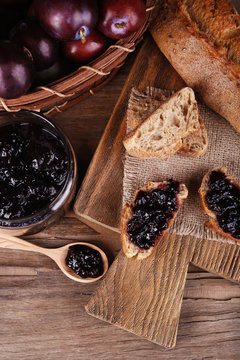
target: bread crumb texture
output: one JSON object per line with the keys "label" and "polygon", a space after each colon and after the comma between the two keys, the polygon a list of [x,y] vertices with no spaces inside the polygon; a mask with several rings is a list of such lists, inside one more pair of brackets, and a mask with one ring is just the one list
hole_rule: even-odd
{"label": "bread crumb texture", "polygon": [[165,156],[171,155],[177,152],[182,147],[182,140],[190,134],[193,134],[199,131],[200,127],[197,104],[193,90],[188,87],[186,87],[176,93],[164,102],[145,120],[124,140],[124,145],[129,154],[138,157]]}

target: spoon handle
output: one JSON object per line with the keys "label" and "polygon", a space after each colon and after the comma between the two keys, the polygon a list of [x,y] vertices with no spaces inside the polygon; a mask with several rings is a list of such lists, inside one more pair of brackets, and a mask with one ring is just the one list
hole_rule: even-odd
{"label": "spoon handle", "polygon": [[48,251],[49,253],[49,249],[46,249],[33,244],[14,236],[8,234],[2,233],[0,233],[0,248],[5,248],[10,249],[21,250],[38,252],[49,256]]}

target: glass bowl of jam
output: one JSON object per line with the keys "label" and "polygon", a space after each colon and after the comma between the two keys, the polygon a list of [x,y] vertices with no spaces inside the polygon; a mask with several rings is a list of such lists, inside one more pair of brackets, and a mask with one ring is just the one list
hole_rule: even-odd
{"label": "glass bowl of jam", "polygon": [[72,147],[66,136],[48,119],[37,113],[29,111],[22,110],[16,113],[0,112],[0,231],[6,231],[10,232],[14,235],[26,235],[35,233],[40,231],[60,217],[69,206],[75,193],[77,172],[76,158]]}

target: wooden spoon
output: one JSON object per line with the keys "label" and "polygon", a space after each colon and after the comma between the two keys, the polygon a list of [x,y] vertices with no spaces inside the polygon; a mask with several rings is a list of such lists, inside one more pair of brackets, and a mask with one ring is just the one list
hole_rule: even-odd
{"label": "wooden spoon", "polygon": [[[0,233],[0,247],[10,249],[30,251],[37,252],[46,255],[56,262],[56,263],[65,275],[74,280],[79,282],[86,283],[94,282],[100,279],[105,274],[108,269],[108,260],[106,255],[101,249],[96,246],[89,243],[84,242],[80,242],[72,243],[66,245],[58,248],[50,249],[44,248],[33,244],[14,236],[8,235],[10,234]],[[85,245],[94,249],[98,251],[102,257],[103,265],[103,274],[96,278],[82,278],[78,275],[70,268],[66,265],[65,260],[66,259],[69,247],[75,245]]]}

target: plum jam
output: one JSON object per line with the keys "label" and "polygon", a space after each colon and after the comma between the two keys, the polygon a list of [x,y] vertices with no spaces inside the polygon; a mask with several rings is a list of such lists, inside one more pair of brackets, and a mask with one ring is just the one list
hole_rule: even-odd
{"label": "plum jam", "polygon": [[229,233],[235,238],[240,239],[240,189],[235,185],[227,178],[225,174],[219,171],[212,171],[209,178],[208,187],[208,191],[206,195],[206,199],[209,209],[215,212],[219,226],[224,232]]}
{"label": "plum jam", "polygon": [[96,278],[103,274],[103,263],[101,255],[98,251],[88,246],[84,245],[72,245],[69,249],[66,259],[66,265],[74,271],[78,275],[83,278],[89,278],[87,277]]}
{"label": "plum jam", "polygon": [[163,231],[167,229],[170,219],[172,219],[179,206],[177,198],[177,194],[179,193],[179,182],[171,180],[167,184],[151,191],[152,192],[139,191],[133,206],[133,216],[127,225],[127,231],[132,242],[142,249],[148,249],[154,246],[157,238],[163,234]]}
{"label": "plum jam", "polygon": [[62,140],[42,125],[35,123],[31,123],[22,121],[9,123],[0,127],[0,225],[5,225],[6,221],[15,219],[24,218],[33,215],[40,210],[44,208],[54,200],[61,191],[65,183],[67,177],[69,158]]}

